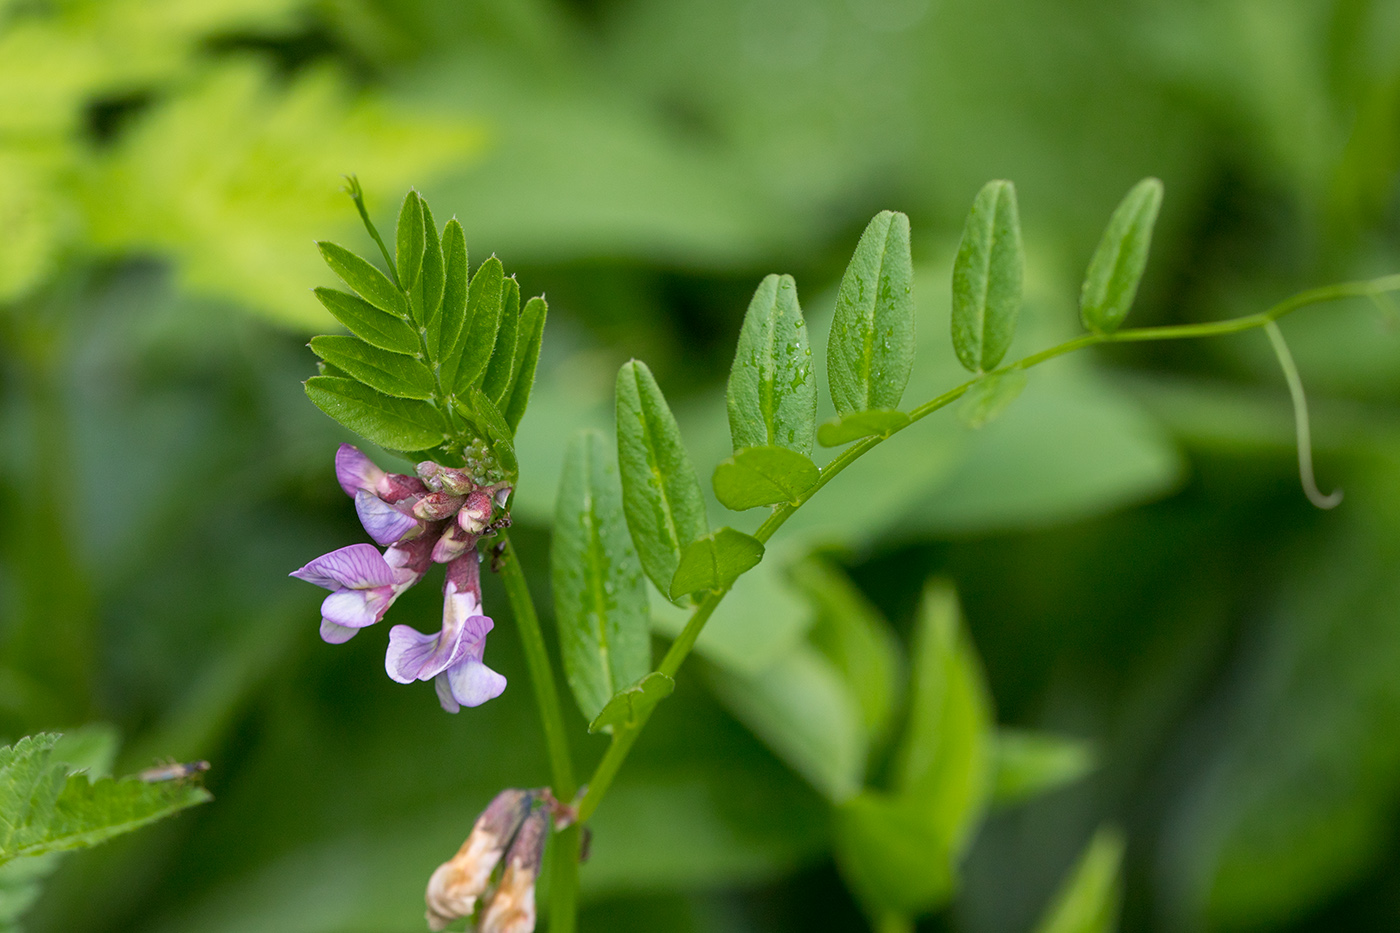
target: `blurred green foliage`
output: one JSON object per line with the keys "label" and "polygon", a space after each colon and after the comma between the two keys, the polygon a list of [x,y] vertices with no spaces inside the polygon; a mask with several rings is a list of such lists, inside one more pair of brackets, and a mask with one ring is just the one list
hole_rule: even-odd
{"label": "blurred green foliage", "polygon": [[[121,728],[120,772],[168,755],[210,759],[214,804],[64,862],[26,922],[32,931],[410,931],[420,929],[422,885],[497,788],[543,783],[546,771],[522,659],[494,579],[485,596],[499,623],[489,662],[514,682],[502,699],[455,718],[440,715],[429,691],[389,683],[373,637],[330,651],[316,638],[315,597],[284,574],[359,532],[329,466],[340,431],[306,402],[298,383],[315,372],[305,337],[333,325],[307,289],[330,282],[311,240],[358,235],[339,175],[357,172],[384,229],[409,183],[462,220],[475,255],[506,258],[528,294],[548,291],[552,313],[531,414],[521,425],[517,545],[546,608],[547,534],[566,438],[578,427],[611,429],[613,373],[630,355],[648,359],[698,464],[729,455],[724,379],[749,295],[768,272],[796,276],[820,371],[838,278],[865,220],[887,207],[912,219],[919,353],[905,399],[923,400],[962,378],[949,341],[950,269],[968,203],[987,178],[1014,179],[1026,234],[1026,308],[1009,359],[1071,333],[1081,277],[1107,216],[1132,181],[1153,174],[1167,187],[1134,322],[1192,322],[1254,311],[1300,287],[1396,270],[1400,233],[1400,7],[1382,0],[672,0],[529,0],[507,5],[399,0],[0,0],[0,564],[0,732],[13,736],[103,719]],[[1340,510],[1316,513],[1297,490],[1288,399],[1263,336],[1107,351],[1037,369],[1006,414],[979,430],[934,417],[862,460],[799,514],[717,614],[594,822],[593,857],[583,869],[585,930],[851,930],[863,922],[833,867],[828,797],[893,774],[886,719],[909,698],[852,691],[850,671],[904,670],[926,581],[937,574],[956,582],[999,725],[1093,741],[1096,772],[1045,797],[997,806],[964,860],[957,898],[925,928],[1006,933],[1058,922],[1045,913],[1105,819],[1125,832],[1122,930],[1388,930],[1400,916],[1400,759],[1394,739],[1400,720],[1400,341],[1394,310],[1357,303],[1306,311],[1283,325],[1311,395],[1321,484],[1347,490]],[[392,622],[438,613],[428,586],[397,604]],[[577,717],[577,756],[588,762],[603,748]],[[678,623],[659,597],[652,608],[662,637]]]}

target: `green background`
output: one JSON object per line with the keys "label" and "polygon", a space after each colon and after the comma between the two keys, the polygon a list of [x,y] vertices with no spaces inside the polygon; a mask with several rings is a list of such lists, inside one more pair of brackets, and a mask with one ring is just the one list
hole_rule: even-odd
{"label": "green background", "polygon": [[[612,374],[629,356],[646,359],[671,401],[703,478],[728,449],[722,387],[748,296],[767,272],[794,274],[820,362],[839,274],[866,220],[880,208],[906,211],[913,224],[919,352],[905,404],[921,402],[961,378],[947,335],[950,267],[968,204],[987,178],[1014,179],[1026,236],[1026,308],[1010,359],[1074,334],[1080,275],[1117,200],[1143,175],[1162,177],[1167,195],[1131,324],[1197,322],[1254,312],[1304,287],[1400,270],[1400,5],[1379,0],[598,0],[443,3],[432,0],[0,0],[0,732],[9,737],[103,720],[121,729],[120,772],[166,757],[209,759],[213,804],[65,862],[28,918],[29,930],[326,933],[421,930],[422,886],[497,788],[544,784],[547,771],[521,654],[497,581],[486,580],[486,606],[498,619],[486,660],[513,682],[501,699],[451,718],[424,684],[403,688],[382,676],[382,627],[337,648],[316,637],[318,593],[285,574],[327,549],[364,539],[330,466],[343,432],[307,402],[298,383],[316,371],[305,338],[333,327],[309,291],[331,281],[311,241],[331,237],[369,252],[339,178],[357,172],[383,228],[409,184],[465,226],[474,264],[493,252],[552,308],[535,400],[521,430],[516,539],[547,616],[547,521],[567,437],[580,426],[611,428]],[[755,677],[802,649],[811,613],[783,570],[812,549],[835,557],[904,636],[930,574],[956,581],[1002,723],[1092,739],[1102,764],[1087,780],[991,816],[971,849],[955,901],[919,929],[995,933],[1028,930],[1097,825],[1108,819],[1128,833],[1123,930],[1377,930],[1400,923],[1400,322],[1394,309],[1358,301],[1305,311],[1283,323],[1312,400],[1320,485],[1347,491],[1339,510],[1317,512],[1298,489],[1288,397],[1264,336],[1108,349],[1042,366],[1005,417],[975,433],[943,413],[866,458],[796,518],[718,614],[595,821],[591,861],[582,869],[585,931],[858,930],[863,920],[831,864],[829,812],[790,748],[773,751],[715,699],[725,672]],[[402,598],[389,619],[430,629],[439,611],[433,584]],[[806,760],[838,764],[850,751],[820,718]],[[580,762],[605,747],[569,707]]]}

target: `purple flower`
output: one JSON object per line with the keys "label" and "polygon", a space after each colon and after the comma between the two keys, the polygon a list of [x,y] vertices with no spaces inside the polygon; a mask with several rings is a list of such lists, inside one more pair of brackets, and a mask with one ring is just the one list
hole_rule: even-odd
{"label": "purple flower", "polygon": [[318,557],[290,575],[333,591],[322,603],[322,636],[327,642],[338,643],[348,640],[360,628],[371,625],[380,620],[397,595],[395,589],[396,571],[372,545],[354,544]]}
{"label": "purple flower", "polygon": [[355,509],[368,535],[386,549],[382,554],[370,544],[355,544],[319,557],[290,575],[332,590],[322,605],[321,637],[329,643],[345,643],[361,629],[380,621],[397,597],[420,581],[434,562],[447,563],[442,629],[427,636],[404,624],[391,628],[385,666],[389,676],[400,683],[435,680],[440,703],[449,712],[484,703],[504,691],[506,679],[483,663],[485,640],[494,623],[482,613],[477,540],[482,534],[510,524],[508,515],[495,525],[490,523],[495,506],[503,507],[509,488],[477,485],[469,472],[428,462],[417,465],[419,477],[386,472],[355,447],[343,443],[335,456],[336,477],[343,490],[355,500]]}
{"label": "purple flower", "polygon": [[426,635],[406,625],[394,626],[390,632],[390,642],[386,657],[386,673],[400,684],[434,679],[441,706],[450,713],[458,712],[461,706],[475,707],[501,694],[506,686],[506,679],[483,663],[485,639],[493,626],[492,620],[480,613],[479,556],[472,550],[448,564],[444,596],[443,626],[437,634]]}

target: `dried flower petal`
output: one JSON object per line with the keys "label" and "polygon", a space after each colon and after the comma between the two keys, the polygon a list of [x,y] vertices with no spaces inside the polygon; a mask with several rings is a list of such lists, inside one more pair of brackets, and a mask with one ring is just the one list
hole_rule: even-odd
{"label": "dried flower petal", "polygon": [[510,789],[499,793],[477,820],[469,836],[454,857],[434,871],[426,889],[427,919],[431,931],[440,931],[454,920],[472,915],[477,900],[485,891],[491,874],[501,858],[506,847],[521,825],[531,804],[531,795],[525,791]]}

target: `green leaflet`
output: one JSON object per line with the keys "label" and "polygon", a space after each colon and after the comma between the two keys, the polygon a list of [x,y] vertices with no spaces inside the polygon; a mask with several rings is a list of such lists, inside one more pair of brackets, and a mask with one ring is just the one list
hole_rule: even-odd
{"label": "green leaflet", "polygon": [[329,376],[315,376],[305,382],[305,392],[321,410],[348,428],[375,443],[392,450],[411,451],[423,450],[440,444],[445,437],[446,426],[438,410],[426,402],[389,397],[353,380]]}
{"label": "green leaflet", "polygon": [[[424,259],[426,238],[422,203],[415,191],[410,190],[403,200],[396,230],[396,265],[399,287],[411,294],[418,282]],[[422,324],[421,309],[415,309],[414,318]]]}
{"label": "green leaflet", "polygon": [[431,371],[418,360],[408,356],[378,349],[355,336],[316,336],[308,344],[314,352],[329,364],[374,389],[397,398],[426,400],[432,398],[435,386]]}
{"label": "green leaflet", "polygon": [[482,390],[498,405],[504,405],[512,384],[520,319],[520,291],[518,283],[513,276],[503,280],[502,303],[499,328],[492,353],[482,383]]}
{"label": "green leaflet", "polygon": [[824,447],[835,447],[869,436],[879,436],[886,437],[910,423],[910,417],[905,413],[895,410],[867,410],[850,412],[823,423],[818,429],[817,435],[818,443]]}
{"label": "green leaflet", "polygon": [[980,190],[969,213],[953,268],[951,329],[954,348],[964,367],[975,373],[992,370],[1000,363],[1011,343],[1021,306],[1024,259],[1015,191],[1011,181],[990,181]]}
{"label": "green leaflet", "polygon": [[754,537],[727,526],[691,542],[683,551],[668,591],[673,600],[698,591],[715,591],[727,588],[741,575],[755,566],[763,559],[764,545]]}
{"label": "green leaflet", "polygon": [[430,330],[438,315],[445,287],[445,268],[441,242],[433,216],[427,203],[419,196],[425,235],[425,249],[418,279],[409,290],[410,307],[414,318],[422,324],[425,330]]}
{"label": "green leaflet", "polygon": [[[594,430],[576,433],[567,450],[556,503],[551,555],[552,585],[561,652],[567,681],[585,718],[592,720],[611,707],[625,687],[641,678],[650,668],[650,611],[641,568],[622,514],[619,480],[602,434]],[[618,714],[632,710],[630,699]]]}
{"label": "green leaflet", "polygon": [[1121,866],[1126,841],[1118,830],[1106,827],[1098,830],[1035,929],[1035,933],[1113,933],[1117,928],[1122,897]]}
{"label": "green leaflet", "polygon": [[399,318],[375,307],[357,296],[325,287],[317,287],[314,293],[323,306],[350,331],[368,343],[383,350],[412,355],[420,352],[419,338],[412,327]]}
{"label": "green leaflet", "polygon": [[210,799],[209,794],[196,784],[181,782],[144,783],[130,778],[118,781],[106,777],[93,782],[84,774],[69,774],[67,766],[53,757],[58,735],[39,734],[0,749],[0,864],[18,858],[89,847]]}
{"label": "green leaflet", "polygon": [[540,296],[529,300],[522,311],[516,344],[516,361],[511,389],[503,408],[503,413],[513,432],[517,429],[528,406],[540,354],[547,314],[547,302]]}
{"label": "green leaflet", "polygon": [[935,581],[926,589],[916,629],[911,659],[912,677],[907,719],[893,766],[893,787],[890,793],[867,792],[839,811],[837,826],[837,859],[844,875],[867,904],[904,913],[920,913],[942,904],[952,894],[958,863],[984,812],[990,789],[992,729],[990,703],[978,661],[964,632],[956,596],[950,584]]}
{"label": "green leaflet", "polygon": [[1086,329],[1096,333],[1112,333],[1121,325],[1132,304],[1147,261],[1153,230],[1163,196],[1163,183],[1155,178],[1146,178],[1131,189],[1116,208],[1090,262],[1082,288],[1080,306],[1081,320]]}
{"label": "green leaflet", "polygon": [[[445,226],[442,237],[442,248],[444,259],[444,291],[438,315],[426,318],[426,341],[430,359],[440,363],[455,348],[464,328],[468,286],[468,255],[464,232],[459,222],[454,217]],[[444,368],[444,384],[452,384],[448,376],[455,375],[455,362],[450,373]]]}
{"label": "green leaflet", "polygon": [[1014,368],[986,374],[970,387],[959,405],[957,413],[960,420],[972,429],[980,428],[999,417],[1022,392],[1027,382],[1026,371]]}
{"label": "green leaflet", "polygon": [[799,502],[801,496],[818,481],[821,473],[808,456],[785,447],[762,446],[742,449],[717,465],[712,482],[717,499],[730,510],[741,511],[759,506]]}
{"label": "green leaflet", "polygon": [[791,570],[792,579],[804,593],[815,611],[815,620],[807,639],[839,670],[859,705],[866,732],[876,741],[882,736],[900,702],[905,675],[905,662],[899,641],[887,620],[865,597],[844,572],[825,559],[813,557],[796,564]]}
{"label": "green leaflet", "polygon": [[317,244],[328,266],[348,285],[363,298],[376,308],[402,318],[408,318],[408,308],[403,294],[387,276],[371,263],[337,244],[322,241]]}
{"label": "green leaflet", "polygon": [[[500,324],[504,286],[502,263],[493,255],[479,266],[468,287],[465,329],[456,346],[460,354],[455,360],[457,367],[452,381],[459,396],[466,396],[468,387],[478,382],[491,358]],[[454,362],[452,355],[444,354],[443,383],[449,384],[447,373],[448,365]]]}
{"label": "green leaflet", "polygon": [[1094,750],[1090,742],[1050,734],[1011,729],[1000,729],[995,737],[993,801],[999,805],[1012,804],[1075,782],[1090,773],[1096,765]]}
{"label": "green leaflet", "polygon": [[912,370],[914,339],[913,275],[908,218],[903,214],[883,210],[867,225],[843,277],[837,297],[827,354],[829,388],[838,413],[897,408]]}
{"label": "green leaflet", "polygon": [[633,359],[620,368],[616,382],[616,414],[619,460],[625,518],[645,572],[661,592],[668,595],[684,548],[709,530],[700,484],[684,448],[676,422],[647,365]]}
{"label": "green leaflet", "polygon": [[727,387],[728,416],[734,448],[777,446],[805,455],[811,453],[814,434],[817,396],[810,347],[793,277],[769,275],[759,284],[746,313]]}
{"label": "green leaflet", "polygon": [[674,680],[663,672],[655,671],[647,674],[636,682],[615,694],[589,724],[588,730],[591,734],[601,732],[613,733],[617,726],[628,727],[640,724],[657,704],[674,691]]}

